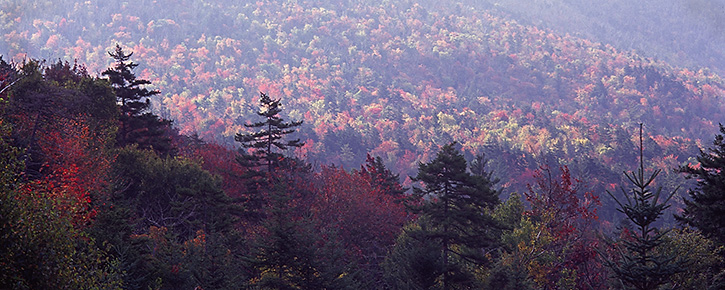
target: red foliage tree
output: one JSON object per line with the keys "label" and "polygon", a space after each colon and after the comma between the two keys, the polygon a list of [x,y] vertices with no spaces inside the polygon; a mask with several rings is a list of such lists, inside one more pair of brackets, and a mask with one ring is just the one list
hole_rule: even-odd
{"label": "red foliage tree", "polygon": [[529,190],[524,195],[532,207],[523,213],[533,221],[542,223],[553,239],[546,247],[548,252],[553,253],[558,257],[552,264],[547,266],[544,285],[554,287],[566,273],[576,272],[576,289],[582,289],[600,288],[606,278],[601,263],[596,260],[599,243],[593,231],[593,225],[598,221],[597,207],[601,205],[598,196],[590,192],[580,193],[581,181],[572,177],[567,166],[560,166],[560,174],[555,175],[549,167],[543,166],[534,173],[536,185],[529,185]]}
{"label": "red foliage tree", "polygon": [[38,141],[45,160],[41,170],[41,177],[25,185],[27,190],[45,190],[60,202],[61,213],[70,217],[75,227],[83,227],[88,225],[96,215],[96,207],[106,199],[107,188],[109,184],[109,171],[113,157],[105,150],[104,145],[110,144],[110,136],[103,132],[91,130],[86,121],[81,118],[74,120],[66,120],[64,125],[40,135]]}
{"label": "red foliage tree", "polygon": [[194,144],[190,144],[183,148],[180,153],[187,158],[197,158],[201,159],[202,168],[213,174],[220,176],[223,179],[222,188],[230,197],[237,198],[241,198],[244,191],[244,183],[242,177],[246,169],[241,166],[236,160],[237,153],[234,151],[217,144],[211,143],[206,143],[198,140]]}
{"label": "red foliage tree", "polygon": [[380,265],[387,253],[392,247],[403,226],[409,219],[403,204],[397,201],[399,197],[388,194],[377,186],[376,182],[360,174],[352,174],[341,168],[324,166],[317,175],[318,191],[311,206],[311,210],[320,227],[337,233],[340,240],[346,250],[349,261],[356,264],[363,272],[373,276],[365,278],[379,280],[382,276],[382,269]]}

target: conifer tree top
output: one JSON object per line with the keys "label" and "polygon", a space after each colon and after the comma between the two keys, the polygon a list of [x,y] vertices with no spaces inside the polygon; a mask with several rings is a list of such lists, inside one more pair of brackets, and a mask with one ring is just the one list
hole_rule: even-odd
{"label": "conifer tree top", "polygon": [[422,198],[420,204],[408,204],[409,208],[414,212],[420,214],[429,226],[422,234],[428,238],[440,243],[443,273],[442,282],[444,290],[454,282],[453,277],[464,273],[453,269],[459,269],[460,260],[468,263],[483,264],[487,260],[482,249],[489,248],[496,244],[496,233],[502,226],[489,215],[489,210],[498,203],[498,191],[491,188],[491,183],[485,175],[473,175],[467,171],[467,163],[464,157],[455,147],[456,143],[451,143],[442,147],[434,159],[427,163],[419,163],[419,172],[412,180],[424,183],[424,188],[413,187],[413,195]]}
{"label": "conifer tree top", "polygon": [[141,86],[151,84],[150,80],[138,79],[132,71],[139,65],[129,60],[133,53],[125,53],[120,45],[117,44],[114,51],[108,53],[116,62],[113,67],[105,70],[101,75],[107,76],[111,84],[115,91],[121,107],[122,114],[126,115],[135,116],[140,115],[148,110],[150,105],[149,97],[159,94],[160,92],[156,90],[149,90]]}
{"label": "conifer tree top", "polygon": [[627,172],[623,173],[634,186],[629,193],[622,189],[626,202],[619,201],[611,192],[606,191],[615,201],[618,205],[618,210],[625,214],[626,218],[636,226],[630,240],[622,240],[623,249],[619,253],[619,257],[605,262],[613,270],[614,276],[625,284],[636,289],[655,289],[666,282],[672,275],[684,271],[682,267],[683,262],[676,257],[666,253],[660,253],[655,249],[663,243],[664,235],[669,231],[661,231],[657,228],[653,224],[669,206],[668,201],[676,194],[677,188],[664,198],[660,200],[661,187],[654,192],[650,189],[653,182],[662,170],[655,170],[648,178],[644,175],[642,125],[640,124],[640,165],[637,172]]}
{"label": "conifer tree top", "polygon": [[265,163],[271,173],[273,165],[282,158],[282,154],[274,152],[274,147],[278,150],[286,150],[291,147],[294,148],[305,145],[298,139],[287,141],[282,140],[285,135],[295,132],[293,128],[301,125],[304,121],[299,121],[285,122],[284,119],[278,116],[282,110],[281,106],[280,99],[274,100],[264,93],[260,91],[260,108],[257,114],[264,120],[250,124],[245,124],[245,127],[259,129],[259,131],[248,133],[237,133],[235,137],[235,141],[240,142],[243,148],[250,148],[254,150],[251,156],[243,153],[239,160],[244,166],[251,167],[257,167]]}

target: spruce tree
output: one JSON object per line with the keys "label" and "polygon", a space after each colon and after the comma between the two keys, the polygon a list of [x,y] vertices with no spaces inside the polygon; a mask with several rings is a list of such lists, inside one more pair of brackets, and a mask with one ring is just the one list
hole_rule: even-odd
{"label": "spruce tree", "polygon": [[622,188],[622,192],[627,201],[623,203],[610,192],[606,191],[618,204],[619,209],[634,226],[631,236],[620,239],[621,247],[613,260],[606,261],[615,278],[628,287],[636,289],[655,289],[659,286],[665,284],[672,275],[683,271],[682,267],[683,263],[676,257],[657,250],[662,244],[668,231],[661,231],[653,224],[669,206],[668,201],[676,194],[676,189],[660,201],[661,186],[654,193],[651,189],[652,183],[662,170],[656,170],[646,178],[644,173],[642,139],[642,126],[640,123],[640,167],[637,172],[627,172],[623,173],[634,186],[629,194]]}
{"label": "spruce tree", "polygon": [[148,110],[150,106],[150,102],[149,98],[160,93],[158,90],[149,90],[141,86],[152,84],[149,80],[137,79],[133,71],[139,64],[129,61],[134,52],[126,54],[123,50],[121,46],[117,44],[114,51],[108,53],[116,62],[113,67],[105,70],[102,75],[107,77],[114,88],[121,107],[121,111],[123,115],[134,116],[140,115]]}
{"label": "spruce tree", "polygon": [[114,90],[120,109],[119,126],[116,143],[120,147],[132,144],[138,144],[140,148],[147,149],[152,148],[163,155],[168,154],[172,152],[171,140],[168,135],[171,125],[171,121],[162,119],[150,112],[150,97],[160,94],[158,90],[149,90],[143,86],[151,84],[149,80],[138,79],[132,71],[139,65],[129,60],[134,53],[125,53],[120,45],[116,45],[115,51],[107,53],[116,61],[113,67],[105,70],[102,75],[107,77]]}
{"label": "spruce tree", "polygon": [[299,139],[287,141],[282,140],[285,135],[295,132],[293,128],[302,124],[302,121],[285,122],[278,114],[282,111],[280,99],[274,100],[264,93],[260,92],[260,110],[256,113],[263,118],[263,121],[244,125],[248,128],[259,129],[259,131],[245,134],[241,133],[236,134],[235,141],[240,142],[243,148],[250,148],[255,149],[251,155],[243,154],[238,160],[242,165],[253,168],[265,165],[270,173],[273,171],[274,166],[278,165],[283,156],[282,154],[274,151],[274,147],[278,150],[285,150],[291,147],[294,148],[303,146]]}
{"label": "spruce tree", "polygon": [[434,160],[419,164],[419,173],[412,180],[424,183],[424,188],[413,188],[413,194],[425,200],[420,204],[411,206],[414,212],[419,214],[428,221],[430,228],[426,234],[430,240],[440,243],[442,262],[442,285],[445,290],[454,285],[464,285],[471,286],[472,278],[464,269],[468,265],[480,265],[485,263],[485,249],[495,245],[497,233],[502,227],[490,216],[490,211],[499,201],[498,196],[499,192],[491,188],[491,181],[487,179],[485,175],[473,175],[467,171],[467,163],[461,153],[454,148],[455,142],[443,147]]}
{"label": "spruce tree", "polygon": [[714,147],[709,149],[708,152],[702,151],[697,158],[699,166],[688,165],[680,168],[680,171],[686,173],[689,178],[695,178],[697,181],[697,188],[689,192],[689,199],[684,199],[685,205],[683,214],[675,217],[680,221],[698,229],[707,237],[713,239],[721,245],[725,244],[725,136],[725,127],[720,123],[720,134],[716,135],[715,139],[713,142]]}

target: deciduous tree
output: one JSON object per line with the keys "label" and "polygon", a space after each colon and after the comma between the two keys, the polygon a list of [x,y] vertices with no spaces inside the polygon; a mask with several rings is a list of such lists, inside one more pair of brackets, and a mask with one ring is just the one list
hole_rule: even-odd
{"label": "deciduous tree", "polygon": [[295,189],[289,187],[290,183],[283,180],[274,184],[274,191],[270,193],[268,215],[263,222],[264,232],[260,234],[255,242],[251,258],[251,264],[257,272],[256,276],[249,281],[250,286],[265,289],[354,289],[349,269],[343,259],[342,247],[338,243],[335,231],[327,229],[321,230],[315,228],[316,224],[309,216],[308,207],[300,200],[301,196],[294,193]]}
{"label": "deciduous tree", "polygon": [[[410,220],[403,204],[399,201],[401,197],[392,194],[388,191],[379,189],[380,183],[370,180],[366,176],[348,172],[341,168],[323,166],[320,172],[316,174],[316,192],[311,207],[312,214],[321,232],[334,232],[345,250],[344,262],[352,264],[357,270],[354,274],[366,289],[378,289],[383,288],[382,280],[383,272],[381,265],[386,255],[392,248],[404,224]],[[395,185],[391,184],[392,189]]]}
{"label": "deciduous tree", "polygon": [[10,126],[0,118],[0,187],[0,246],[0,289],[122,289],[122,274],[119,270],[117,261],[111,258],[85,233],[74,223],[72,214],[66,212],[82,201],[67,197],[68,188],[60,184],[56,184],[40,180],[25,182],[20,178],[23,163],[19,158],[23,151],[9,144]]}
{"label": "deciduous tree", "polygon": [[378,156],[374,158],[369,154],[367,154],[365,164],[361,165],[361,168],[359,174],[368,180],[375,188],[377,190],[381,192],[401,199],[407,189],[400,185],[400,179],[398,174],[393,174],[384,164],[382,158]]}
{"label": "deciduous tree", "polygon": [[[590,192],[581,192],[580,181],[570,176],[569,168],[563,165],[557,173],[543,165],[534,175],[536,183],[529,186],[529,190],[524,194],[531,207],[526,211],[517,203],[518,195],[513,195],[505,206],[497,209],[497,216],[512,227],[512,232],[506,232],[502,237],[506,252],[502,256],[502,265],[518,273],[525,270],[527,280],[534,282],[540,289],[574,288],[581,289],[595,289],[603,287],[605,279],[601,265],[597,260],[598,239],[594,232],[594,224],[597,218],[598,197]],[[516,217],[519,210],[523,218]],[[521,283],[512,280],[508,283]]]}

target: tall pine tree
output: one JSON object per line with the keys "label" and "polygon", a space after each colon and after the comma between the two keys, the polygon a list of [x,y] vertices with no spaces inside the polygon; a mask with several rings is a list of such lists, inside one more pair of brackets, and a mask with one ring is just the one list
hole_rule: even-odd
{"label": "tall pine tree", "polygon": [[171,153],[173,149],[169,135],[172,121],[165,120],[150,112],[150,98],[160,93],[156,90],[149,90],[143,86],[151,84],[149,80],[138,79],[132,71],[139,65],[129,60],[134,53],[125,53],[120,45],[116,45],[115,51],[107,53],[116,61],[113,67],[105,70],[102,75],[107,76],[115,92],[121,112],[119,128],[116,141],[118,146],[122,147],[131,144],[138,144],[140,148],[145,149],[152,148],[163,155]]}
{"label": "tall pine tree", "polygon": [[[295,160],[285,160],[283,154],[275,151],[304,146],[299,139],[288,141],[283,140],[284,136],[296,132],[293,128],[301,125],[303,121],[286,122],[278,115],[282,111],[280,99],[274,100],[260,91],[260,108],[257,114],[264,120],[250,124],[244,124],[248,128],[255,129],[259,131],[248,133],[236,133],[235,141],[240,142],[242,147],[236,160],[244,167],[249,169],[243,176],[246,192],[242,193],[245,210],[245,217],[252,220],[259,220],[264,217],[263,209],[265,201],[262,193],[267,189],[271,188],[272,174],[275,168],[283,164],[293,167],[297,166]],[[266,172],[262,169],[266,165]],[[252,149],[250,153],[247,149]]]}
{"label": "tall pine tree", "polygon": [[455,285],[472,287],[473,278],[465,269],[469,265],[480,265],[486,262],[485,250],[496,244],[497,233],[501,227],[492,217],[490,213],[492,209],[499,201],[498,196],[499,192],[490,187],[492,183],[485,175],[473,175],[467,171],[467,163],[461,153],[454,148],[455,142],[443,147],[434,160],[419,164],[419,173],[412,179],[423,183],[424,188],[413,188],[413,194],[425,200],[421,204],[412,206],[413,211],[421,215],[430,226],[426,234],[427,238],[440,244],[442,261],[442,286],[445,290]]}

